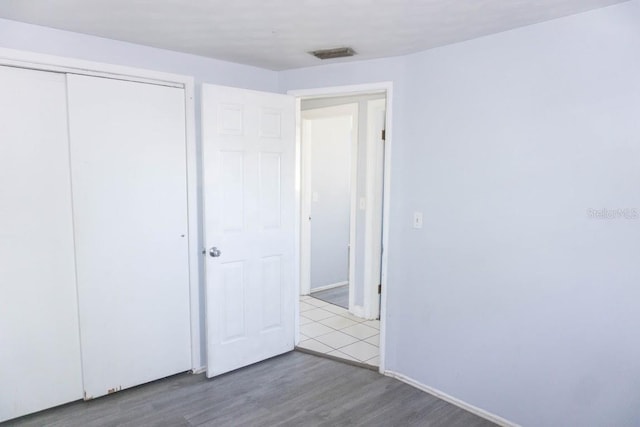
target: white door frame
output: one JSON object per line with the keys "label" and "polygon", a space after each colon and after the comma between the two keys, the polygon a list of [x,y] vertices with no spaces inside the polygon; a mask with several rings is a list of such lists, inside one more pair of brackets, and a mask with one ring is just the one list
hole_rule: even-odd
{"label": "white door frame", "polygon": [[364,258],[364,269],[363,280],[365,284],[364,288],[364,297],[362,318],[374,319],[380,316],[380,299],[377,287],[367,286],[366,284],[380,284],[382,248],[383,214],[382,208],[385,194],[383,189],[384,167],[385,162],[384,151],[386,142],[383,138],[382,132],[386,132],[386,118],[380,129],[376,116],[385,115],[388,103],[386,99],[367,100],[367,137],[365,195],[366,204],[372,207],[366,209],[365,215]]}
{"label": "white door frame", "polygon": [[195,86],[193,77],[156,71],[56,56],[5,48],[0,48],[0,65],[46,71],[94,76],[184,88],[185,94],[186,151],[187,179],[188,240],[189,256],[189,274],[191,341],[191,363],[193,372],[201,372],[204,368],[204,361],[201,357],[201,328],[200,297],[201,281],[199,265],[200,259],[198,193],[198,175],[199,165],[196,154],[195,111],[194,95]]}
{"label": "white door frame", "polygon": [[323,98],[337,96],[362,95],[377,93],[386,93],[385,129],[386,137],[384,152],[385,156],[383,189],[384,193],[382,243],[383,247],[381,267],[381,280],[382,288],[380,312],[380,348],[379,373],[385,373],[387,306],[387,283],[388,249],[389,225],[391,168],[392,126],[393,88],[392,81],[366,84],[295,90],[290,90],[286,93],[296,97],[296,178],[297,183],[296,190],[296,204],[297,208],[296,217],[297,222],[296,227],[297,234],[296,263],[298,283],[295,290],[296,294],[295,302],[296,306],[295,329],[295,343],[298,344],[300,339],[299,308],[300,281],[301,215],[301,140],[302,129],[301,104],[301,99]]}

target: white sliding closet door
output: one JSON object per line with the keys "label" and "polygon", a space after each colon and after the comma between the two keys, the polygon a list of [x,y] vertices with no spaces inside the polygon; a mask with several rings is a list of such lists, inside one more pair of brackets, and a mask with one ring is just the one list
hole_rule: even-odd
{"label": "white sliding closet door", "polygon": [[82,386],[74,259],[65,77],[59,74],[0,66],[0,421],[82,398]]}
{"label": "white sliding closet door", "polygon": [[185,107],[184,89],[94,77],[68,75],[68,90],[74,217],[85,400],[191,369],[189,296],[186,176]]}

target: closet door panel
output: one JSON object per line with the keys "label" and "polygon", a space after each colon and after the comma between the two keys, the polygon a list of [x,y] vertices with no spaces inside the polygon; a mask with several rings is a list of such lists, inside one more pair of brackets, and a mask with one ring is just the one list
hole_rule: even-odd
{"label": "closet door panel", "polygon": [[73,241],[71,192],[69,161],[65,76],[60,74],[6,67],[0,68],[0,421],[5,420],[82,398],[82,384]]}
{"label": "closet door panel", "polygon": [[71,156],[77,267],[85,399],[93,398],[190,369],[190,320],[188,262],[185,124],[184,90],[177,88],[85,76],[69,75],[68,82]]}

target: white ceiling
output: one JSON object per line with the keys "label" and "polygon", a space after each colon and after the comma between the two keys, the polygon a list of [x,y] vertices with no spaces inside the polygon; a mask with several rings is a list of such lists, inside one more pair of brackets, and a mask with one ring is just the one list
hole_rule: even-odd
{"label": "white ceiling", "polygon": [[359,54],[350,60],[402,55],[618,3],[624,0],[223,0],[1,0],[0,17],[45,26],[236,62],[276,70],[318,65],[322,62],[308,54],[310,50],[343,46],[352,46]]}

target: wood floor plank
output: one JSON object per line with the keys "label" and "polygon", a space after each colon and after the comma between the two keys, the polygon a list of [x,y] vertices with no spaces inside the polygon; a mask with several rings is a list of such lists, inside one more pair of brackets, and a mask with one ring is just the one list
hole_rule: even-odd
{"label": "wood floor plank", "polygon": [[97,426],[262,426],[381,426],[485,427],[493,424],[466,411],[394,379],[382,376],[373,371],[299,352],[292,352],[209,380],[203,375],[182,374],[86,402],[76,402],[11,421],[7,425],[24,426]]}

